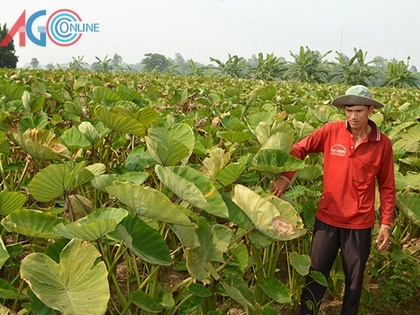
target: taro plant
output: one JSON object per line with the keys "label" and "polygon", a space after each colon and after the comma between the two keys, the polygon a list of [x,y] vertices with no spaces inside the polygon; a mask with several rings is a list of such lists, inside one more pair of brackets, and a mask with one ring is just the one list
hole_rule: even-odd
{"label": "taro plant", "polygon": [[[272,314],[295,308],[305,275],[309,272],[309,243],[317,201],[322,191],[322,156],[315,155],[301,161],[288,155],[293,143],[328,121],[342,119],[344,115],[329,105],[331,95],[341,94],[346,87],[282,82],[259,82],[226,78],[174,77],[145,74],[72,71],[11,72],[5,74],[0,83],[0,172],[1,176],[0,209],[1,222],[0,263],[0,299],[6,310],[23,313],[68,314],[86,312],[92,314],[226,314],[233,306],[251,314]],[[389,105],[371,117],[394,142],[398,194],[396,223],[392,228],[394,246],[409,245],[411,237],[418,236],[418,148],[417,107],[410,103],[410,91],[377,89],[382,98],[390,98]],[[293,185],[281,199],[270,194],[271,183],[281,171],[297,171]],[[339,267],[328,281],[314,273],[313,278],[329,287],[338,297],[341,284]],[[377,269],[387,262],[378,260]]]}

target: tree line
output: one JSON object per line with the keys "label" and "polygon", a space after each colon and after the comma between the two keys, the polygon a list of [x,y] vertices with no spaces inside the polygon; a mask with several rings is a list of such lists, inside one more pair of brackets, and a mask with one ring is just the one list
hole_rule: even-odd
{"label": "tree line", "polygon": [[[210,57],[211,63],[206,65],[190,59],[186,61],[180,54],[176,54],[174,59],[168,58],[162,54],[154,53],[145,54],[143,59],[139,63],[133,64],[124,63],[122,57],[117,53],[111,58],[103,58],[95,57],[96,61],[90,64],[84,61],[84,56],[73,57],[67,65],[59,65],[47,64],[45,68],[52,70],[59,68],[66,68],[74,70],[88,70],[108,72],[113,71],[126,71],[153,72],[157,74],[182,75],[219,76],[270,81],[291,81],[313,83],[326,83],[351,85],[362,84],[368,86],[390,86],[398,88],[416,88],[420,86],[420,74],[415,67],[410,65],[410,57],[405,61],[393,59],[389,61],[380,56],[367,60],[367,52],[360,49],[354,48],[354,56],[348,56],[336,51],[333,61],[326,59],[332,56],[332,51],[323,54],[306,46],[301,46],[298,52],[290,52],[292,61],[288,61],[283,57],[276,56],[272,53],[268,54],[259,53],[248,59],[240,56],[229,54],[226,61]],[[7,47],[0,47],[0,68],[16,68],[18,60],[12,40]],[[39,68],[40,64],[36,57],[32,59],[29,65],[33,68]],[[5,23],[0,30],[0,41],[8,32]]]}

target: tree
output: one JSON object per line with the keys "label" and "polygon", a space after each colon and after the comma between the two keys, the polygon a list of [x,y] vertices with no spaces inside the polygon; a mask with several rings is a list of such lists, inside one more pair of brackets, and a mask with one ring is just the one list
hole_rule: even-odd
{"label": "tree", "polygon": [[317,51],[312,51],[306,45],[306,51],[302,45],[298,54],[294,54],[290,52],[291,56],[294,58],[294,62],[286,73],[287,77],[293,80],[296,80],[300,82],[317,83],[325,83],[329,81],[329,73],[327,64],[322,61],[332,51],[329,51],[322,55]]}
{"label": "tree", "polygon": [[407,62],[401,61],[388,63],[388,74],[383,85],[384,86],[390,86],[398,88],[407,88],[412,87],[416,88],[420,85],[418,83],[419,77],[418,73],[413,72],[409,69],[409,65],[410,57],[408,57]]}
{"label": "tree", "polygon": [[34,57],[34,59],[33,57],[30,63],[31,67],[34,69],[38,68],[40,63],[39,63],[38,59]]}
{"label": "tree", "polygon": [[144,65],[144,69],[147,71],[155,71],[159,73],[162,73],[170,67],[170,63],[167,58],[163,55],[155,53],[149,53],[144,55],[147,57],[145,58],[140,63]]}
{"label": "tree", "polygon": [[210,58],[210,60],[217,63],[218,67],[219,70],[222,76],[227,76],[235,78],[241,78],[246,77],[246,60],[242,57],[238,57],[237,55],[231,56],[229,53],[229,57],[226,63],[214,58]]}
{"label": "tree", "polygon": [[88,63],[84,61],[83,62],[84,56],[78,56],[77,58],[73,57],[71,58],[74,59],[70,62],[69,67],[70,69],[75,70],[81,70],[88,66]]}
{"label": "tree", "polygon": [[[4,47],[0,47],[0,68],[16,68],[17,66],[18,58],[15,54],[15,48],[13,38],[8,44],[8,45]],[[5,23],[2,28],[0,24],[0,42],[1,42],[8,32],[7,26]]]}
{"label": "tree", "polygon": [[121,70],[122,70],[123,60],[123,59],[119,54],[115,53],[112,60],[113,68],[115,68]]}
{"label": "tree", "polygon": [[273,80],[280,79],[286,70],[286,60],[276,57],[272,54],[267,54],[265,59],[262,53],[258,53],[258,57],[253,56],[252,64],[249,65],[249,70],[251,74],[252,78],[260,80]]}
{"label": "tree", "polygon": [[111,65],[112,59],[108,58],[107,54],[103,60],[102,60],[96,56],[95,57],[98,61],[92,64],[92,69],[97,71],[108,72],[112,70],[113,68],[112,63]]}
{"label": "tree", "polygon": [[354,48],[355,54],[350,60],[348,57],[341,53],[337,52],[338,57],[336,57],[338,62],[337,69],[333,77],[338,79],[336,83],[348,85],[356,85],[360,84],[365,85],[370,85],[368,80],[373,80],[376,76],[378,72],[377,69],[371,66],[372,61],[370,62],[366,62],[366,58],[367,52],[363,52],[361,49]]}

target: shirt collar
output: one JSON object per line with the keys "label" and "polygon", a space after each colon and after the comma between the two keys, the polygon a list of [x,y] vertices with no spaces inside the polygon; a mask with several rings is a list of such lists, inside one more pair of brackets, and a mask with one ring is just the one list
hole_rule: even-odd
{"label": "shirt collar", "polygon": [[[368,136],[368,140],[371,141],[379,141],[381,137],[381,134],[379,129],[373,121],[369,119],[368,122],[368,123],[371,127],[371,131]],[[346,121],[346,128],[349,132],[350,131],[350,127],[348,121]]]}

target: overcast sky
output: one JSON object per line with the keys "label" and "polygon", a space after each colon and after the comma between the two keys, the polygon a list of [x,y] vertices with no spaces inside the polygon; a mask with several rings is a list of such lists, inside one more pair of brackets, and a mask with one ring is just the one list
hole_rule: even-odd
{"label": "overcast sky", "polygon": [[[62,47],[65,38],[59,33],[47,36],[45,48],[37,45],[26,35],[26,45],[22,48],[18,34],[13,36],[20,67],[29,64],[32,58],[37,58],[41,65],[63,63],[82,56],[89,64],[99,59],[111,58],[117,52],[126,63],[139,63],[146,53],[158,53],[174,59],[176,53],[180,53],[185,59],[208,64],[211,56],[225,62],[230,54],[248,59],[255,53],[271,54],[291,60],[290,52],[297,53],[301,45],[323,53],[332,50],[327,59],[333,61],[339,51],[350,57],[354,55],[354,48],[361,49],[366,52],[368,62],[377,56],[405,61],[410,55],[412,64],[420,68],[420,0],[414,0],[199,0],[17,0],[0,0],[0,25],[7,23],[9,31],[25,9],[27,22],[39,10],[47,10],[32,22],[33,38],[39,38],[38,27],[54,26],[61,27],[63,36],[75,36],[74,32],[64,32],[69,23],[60,24],[60,18],[69,19],[80,26],[97,26],[97,32],[84,32],[78,41]],[[66,9],[67,16],[57,10]]]}

